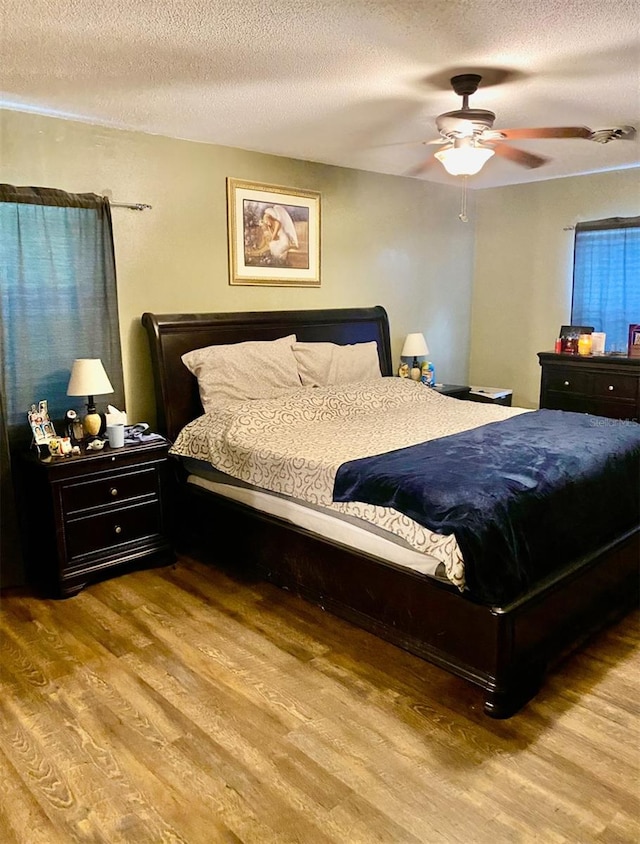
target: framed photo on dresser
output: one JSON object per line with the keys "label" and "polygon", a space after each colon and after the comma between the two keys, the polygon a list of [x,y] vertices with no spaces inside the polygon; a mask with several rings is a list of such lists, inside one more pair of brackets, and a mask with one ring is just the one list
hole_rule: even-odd
{"label": "framed photo on dresser", "polygon": [[640,323],[629,324],[628,347],[628,356],[632,358],[640,358]]}

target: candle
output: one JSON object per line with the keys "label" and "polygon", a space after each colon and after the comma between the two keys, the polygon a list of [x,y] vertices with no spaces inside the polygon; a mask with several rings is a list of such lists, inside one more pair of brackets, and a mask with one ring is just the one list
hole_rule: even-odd
{"label": "candle", "polygon": [[579,355],[587,356],[591,354],[592,346],[592,339],[591,334],[580,334],[578,342],[578,351]]}

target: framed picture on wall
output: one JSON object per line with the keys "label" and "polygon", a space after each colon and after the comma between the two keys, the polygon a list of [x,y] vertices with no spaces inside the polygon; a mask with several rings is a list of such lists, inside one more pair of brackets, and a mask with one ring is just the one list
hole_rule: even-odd
{"label": "framed picture on wall", "polygon": [[316,192],[250,182],[227,178],[229,262],[229,282],[233,285],[295,286],[314,287],[320,286],[320,194]]}

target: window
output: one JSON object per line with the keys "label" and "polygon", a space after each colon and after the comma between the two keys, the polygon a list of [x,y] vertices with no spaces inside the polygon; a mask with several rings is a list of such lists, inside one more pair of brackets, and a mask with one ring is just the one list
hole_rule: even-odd
{"label": "window", "polygon": [[606,332],[606,351],[627,351],[629,324],[640,322],[640,217],[628,218],[614,218],[577,224],[575,233],[573,290],[571,323],[577,325],[592,325],[596,331]]}
{"label": "window", "polygon": [[11,441],[17,443],[29,434],[26,415],[32,403],[47,399],[52,420],[60,420],[69,406],[84,410],[80,399],[65,396],[74,358],[101,358],[116,392],[108,399],[116,404],[122,400],[122,373],[113,246],[109,204],[104,198],[91,194],[71,194],[47,188],[25,188],[0,184],[0,384],[4,398],[5,419]]}

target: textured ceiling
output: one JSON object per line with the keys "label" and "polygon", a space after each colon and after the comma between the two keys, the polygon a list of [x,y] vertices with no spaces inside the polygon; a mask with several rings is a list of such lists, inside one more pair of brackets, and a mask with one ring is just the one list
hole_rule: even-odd
{"label": "textured ceiling", "polygon": [[[462,106],[448,79],[461,71],[483,74],[483,84],[471,100],[471,107],[496,112],[495,128],[577,125],[597,129],[631,125],[640,130],[640,8],[638,0],[272,0],[267,3],[218,0],[0,0],[1,105],[100,124],[403,176],[439,148],[420,143],[438,137],[434,117]],[[640,131],[633,138],[602,144],[582,139],[510,141],[511,145],[552,158],[545,166],[530,170],[494,156],[469,187],[498,186],[634,166],[640,162]],[[448,183],[455,182],[438,163],[423,172],[419,178]]]}

